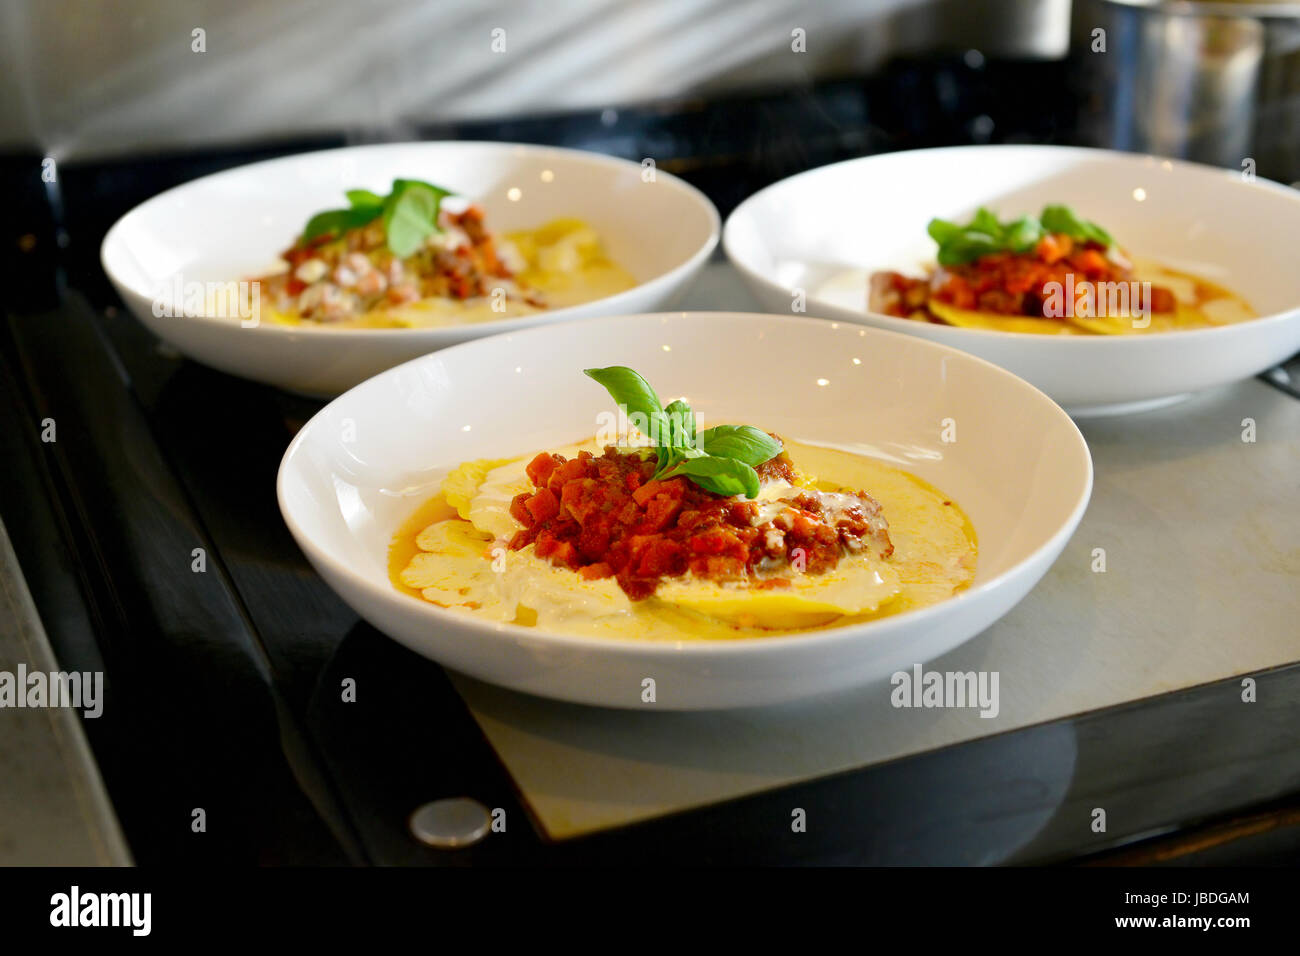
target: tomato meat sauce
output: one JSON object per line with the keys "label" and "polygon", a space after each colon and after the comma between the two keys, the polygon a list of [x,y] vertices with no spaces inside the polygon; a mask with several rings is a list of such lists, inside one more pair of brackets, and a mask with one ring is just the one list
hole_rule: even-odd
{"label": "tomato meat sauce", "polygon": [[[633,601],[651,597],[662,580],[689,575],[720,582],[743,581],[754,587],[788,586],[790,573],[821,573],[831,569],[843,558],[873,544],[885,558],[894,551],[879,503],[865,493],[830,493],[792,487],[787,497],[763,502],[709,493],[683,477],[653,480],[657,462],[654,452],[606,447],[601,457],[585,450],[573,458],[542,452],[526,468],[535,490],[514,497],[509,511],[523,526],[508,544],[513,551],[534,545],[536,554],[555,565],[568,567],[587,579],[613,577]],[[761,480],[792,482],[796,476],[788,456],[783,452],[756,469]]]}
{"label": "tomato meat sauce", "polygon": [[486,227],[482,208],[473,204],[461,213],[441,212],[440,230],[412,255],[401,260],[388,250],[384,226],[380,220],[348,230],[338,237],[326,234],[292,246],[280,256],[288,265],[287,271],[261,279],[262,290],[281,311],[296,313],[301,319],[322,323],[346,321],[372,311],[398,306],[432,297],[461,301],[489,295],[494,288],[505,289],[508,295],[538,306],[543,300],[520,284],[500,254],[497,241]]}
{"label": "tomato meat sauce", "polygon": [[[1047,318],[1048,283],[1057,283],[1061,288],[1078,287],[1081,282],[1096,283],[1131,282],[1134,277],[1131,265],[1107,254],[1105,246],[1094,242],[1075,242],[1068,236],[1056,234],[1043,237],[1032,251],[1025,253],[993,253],[961,265],[941,266],[928,278],[912,278],[896,272],[875,272],[870,281],[871,310],[905,318],[924,311],[930,299],[961,309],[1015,316]],[[1176,303],[1173,293],[1165,287],[1151,286],[1148,304],[1139,284],[1134,311],[1147,310],[1158,313],[1173,311]]]}

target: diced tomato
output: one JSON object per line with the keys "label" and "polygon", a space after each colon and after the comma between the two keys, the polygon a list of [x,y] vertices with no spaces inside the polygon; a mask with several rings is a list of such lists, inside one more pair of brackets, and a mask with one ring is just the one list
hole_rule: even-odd
{"label": "diced tomato", "polygon": [[[756,503],[711,494],[683,478],[651,480],[656,461],[610,447],[598,458],[585,451],[573,460],[539,454],[525,468],[537,489],[514,497],[510,511],[524,527],[509,542],[515,551],[534,544],[536,556],[580,572],[587,581],[613,576],[621,589],[634,601],[652,595],[662,579],[690,573],[717,579],[733,579],[767,558],[762,532],[752,524],[758,513]],[[787,543],[808,550],[808,568],[826,569],[840,559],[840,529],[821,520],[817,499],[798,497],[797,511],[786,511]],[[770,476],[794,477],[787,459],[769,467]],[[842,514],[835,519],[853,534],[863,530]],[[865,527],[866,518],[858,515],[858,524]]]}
{"label": "diced tomato", "polygon": [[587,465],[585,459],[578,458],[560,464],[554,471],[552,479],[562,482],[566,482],[585,477],[587,473]]}
{"label": "diced tomato", "polygon": [[527,466],[526,471],[528,478],[539,488],[545,485],[558,463],[556,456],[544,452],[538,454]]}
{"label": "diced tomato", "polygon": [[[1042,238],[1030,254],[996,253],[983,256],[973,262],[946,267],[936,274],[929,286],[930,295],[936,300],[959,308],[1003,315],[1046,317],[1047,304],[1057,295],[1050,288],[1051,283],[1062,289],[1072,284],[1081,295],[1086,295],[1088,286],[1095,283],[1133,281],[1132,270],[1107,258],[1104,247],[1097,243],[1077,243],[1065,235],[1050,235]],[[1152,299],[1166,306],[1171,305],[1168,290],[1153,290]]]}
{"label": "diced tomato", "polygon": [[700,554],[721,554],[732,549],[737,542],[736,538],[721,529],[716,529],[693,536],[690,540],[690,548],[692,552]]}
{"label": "diced tomato", "polygon": [[665,486],[665,482],[657,480],[652,480],[642,485],[634,491],[633,496],[634,501],[640,506],[645,507],[647,502],[654,498]]}
{"label": "diced tomato", "polygon": [[556,544],[551,556],[553,563],[567,565],[572,568],[576,568],[580,566],[580,559],[576,548],[572,542],[564,541]]}
{"label": "diced tomato", "polygon": [[681,507],[680,497],[675,499],[667,495],[657,495],[646,504],[644,516],[641,521],[637,522],[636,529],[638,533],[647,534],[655,533],[663,530],[670,526]]}
{"label": "diced tomato", "polygon": [[536,539],[535,553],[540,557],[546,558],[551,556],[554,553],[559,542],[554,533],[550,531],[543,531]]}
{"label": "diced tomato", "polygon": [[1035,249],[1035,255],[1042,261],[1050,265],[1059,261],[1071,253],[1073,242],[1070,237],[1062,234],[1049,234],[1042,238]]}
{"label": "diced tomato", "polygon": [[1071,260],[1090,278],[1098,278],[1106,275],[1109,270],[1109,263],[1102,253],[1094,249],[1085,249]]}
{"label": "diced tomato", "polygon": [[578,550],[585,558],[598,563],[602,562],[608,552],[613,534],[611,528],[598,522],[582,528],[577,541]]}
{"label": "diced tomato", "polygon": [[685,562],[686,550],[682,545],[674,541],[659,538],[646,546],[642,551],[638,565],[638,574],[643,577],[653,578],[677,574]]}
{"label": "diced tomato", "polygon": [[535,522],[542,522],[557,515],[560,510],[560,501],[549,487],[543,487],[525,503]]}
{"label": "diced tomato", "polygon": [[526,527],[531,527],[535,522],[532,514],[527,505],[529,500],[532,496],[527,492],[523,492],[513,497],[509,510],[512,517],[521,522]]}
{"label": "diced tomato", "polygon": [[598,486],[594,479],[579,478],[568,482],[563,485],[560,500],[565,511],[581,524],[591,514],[598,510],[599,506],[594,497],[594,491]]}
{"label": "diced tomato", "polygon": [[1151,290],[1151,296],[1150,311],[1158,313],[1171,312],[1176,309],[1176,299],[1171,290],[1163,287],[1153,286]]}

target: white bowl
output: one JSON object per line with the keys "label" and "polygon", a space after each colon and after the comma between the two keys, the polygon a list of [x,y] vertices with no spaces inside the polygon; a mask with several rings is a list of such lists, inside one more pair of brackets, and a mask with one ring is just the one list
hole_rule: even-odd
{"label": "white bowl", "polygon": [[[513,329],[599,315],[622,314],[664,307],[696,275],[716,245],[720,224],[716,209],[703,194],[674,176],[632,162],[580,151],[514,144],[465,142],[414,142],[318,151],[249,165],[199,179],[155,196],[122,217],[106,235],[101,250],[102,265],[126,305],[154,334],[194,360],[226,372],[310,395],[332,396],[395,364],[449,345]],[[582,305],[498,321],[429,329],[337,329],[264,323],[248,328],[236,317],[204,315],[154,315],[160,292],[188,288],[184,284],[248,279],[270,271],[312,213],[347,204],[342,191],[356,186],[387,194],[394,178],[425,178],[478,202],[486,209],[488,226],[498,233],[537,226],[560,216],[587,220],[602,237],[613,260],[632,274],[639,284],[627,291]]]}
{"label": "white bowl", "polygon": [[[772,185],[746,200],[728,217],[723,248],[766,308],[789,314],[797,290],[804,290],[808,314],[895,330],[962,349],[1017,373],[1075,413],[1143,408],[1180,395],[1247,377],[1288,358],[1300,348],[1300,277],[1295,264],[1300,242],[1300,192],[1268,181],[1244,181],[1242,173],[1146,156],[1096,150],[1035,146],[988,146],[920,150],[879,155],[822,167]],[[1109,230],[1131,253],[1217,280],[1250,301],[1261,318],[1234,326],[1135,336],[1052,336],[969,329],[913,321],[867,311],[866,279],[873,270],[890,269],[916,274],[936,253],[925,227],[932,216],[962,220],[983,204],[1005,217],[1038,212],[1047,203],[1064,203]]]}
{"label": "white bowl", "polygon": [[[786,701],[863,684],[940,655],[976,634],[1004,614],[1030,590],[1059,555],[1085,510],[1092,485],[1091,459],[1082,435],[1060,408],[1023,381],[979,359],[914,337],[802,318],[730,313],[675,313],[596,319],[503,335],[433,353],[382,374],[331,402],[300,431],[285,454],[277,480],[280,509],[297,542],[327,583],[365,619],[400,642],[454,670],[529,693],[590,704],[641,709],[642,679],[656,680],[657,710],[726,708]],[[971,587],[937,606],[826,631],[752,639],[669,643],[570,636],[460,616],[394,590],[386,571],[386,552],[394,531],[436,490],[448,469],[470,458],[515,456],[590,436],[610,400],[580,369],[615,364],[632,365],[664,395],[685,395],[704,420],[746,420],[790,437],[882,457],[935,484],[967,511],[979,538],[978,572]],[[944,419],[955,419],[957,441],[943,442]]]}

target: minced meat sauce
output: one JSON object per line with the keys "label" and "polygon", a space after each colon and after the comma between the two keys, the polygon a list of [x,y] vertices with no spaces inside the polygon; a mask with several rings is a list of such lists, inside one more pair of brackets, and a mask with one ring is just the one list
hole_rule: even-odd
{"label": "minced meat sauce", "polygon": [[331,323],[353,320],[366,313],[431,298],[442,298],[460,301],[487,296],[498,288],[510,299],[518,299],[540,308],[545,304],[539,293],[521,285],[500,253],[498,243],[485,226],[483,209],[473,204],[462,213],[440,212],[439,231],[428,237],[422,247],[405,259],[399,259],[388,249],[385,229],[380,219],[337,236],[326,234],[296,244],[281,254],[289,271],[261,279],[262,291],[278,309],[312,322]]}
{"label": "minced meat sauce", "polygon": [[[509,511],[523,526],[508,544],[514,551],[534,544],[536,554],[554,564],[569,567],[588,580],[613,576],[633,601],[651,596],[662,579],[688,575],[719,581],[749,580],[752,587],[788,586],[790,573],[822,573],[834,567],[847,554],[858,554],[871,542],[885,558],[894,551],[879,503],[865,493],[827,493],[792,486],[787,497],[763,501],[721,496],[704,490],[683,477],[654,481],[655,453],[606,447],[600,458],[584,450],[576,459],[542,452],[526,468],[535,490],[514,497]],[[796,475],[784,452],[755,469],[762,481],[790,483]]]}
{"label": "minced meat sauce", "polygon": [[[928,278],[911,278],[896,272],[876,272],[870,280],[869,295],[871,310],[905,318],[925,309],[930,299],[962,309],[1008,315],[1047,318],[1050,295],[1046,287],[1053,282],[1064,288],[1072,274],[1075,283],[1130,282],[1134,276],[1131,265],[1119,258],[1118,253],[1108,257],[1106,247],[1094,242],[1075,242],[1065,235],[1048,235],[1029,253],[993,253],[966,264],[940,267]],[[1177,305],[1172,292],[1165,287],[1151,286],[1149,302],[1144,301],[1145,293],[1139,287],[1132,309],[1159,313],[1172,311]]]}

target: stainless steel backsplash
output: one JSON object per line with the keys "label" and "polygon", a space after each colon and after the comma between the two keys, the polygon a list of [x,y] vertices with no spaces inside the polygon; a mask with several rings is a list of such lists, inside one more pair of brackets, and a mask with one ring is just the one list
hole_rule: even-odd
{"label": "stainless steel backsplash", "polygon": [[[895,54],[974,48],[993,55],[1060,57],[1068,45],[1070,0],[828,0],[814,4],[794,0],[551,0],[547,2],[487,3],[466,0],[346,2],[332,0],[5,0],[0,5],[0,147],[34,147],[62,160],[144,150],[272,138],[320,130],[350,130],[360,138],[401,138],[410,122],[614,106],[701,93],[805,83],[814,78],[868,71]],[[805,53],[794,53],[795,30],[804,30]]]}

